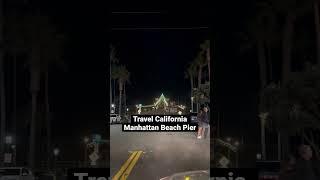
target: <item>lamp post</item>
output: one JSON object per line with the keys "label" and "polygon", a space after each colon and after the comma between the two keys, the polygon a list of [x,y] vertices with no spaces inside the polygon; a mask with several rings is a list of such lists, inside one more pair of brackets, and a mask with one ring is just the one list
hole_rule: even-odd
{"label": "lamp post", "polygon": [[16,163],[16,146],[17,145],[13,144],[12,143],[11,148],[13,152],[13,164],[15,167]]}
{"label": "lamp post", "polygon": [[55,160],[54,164],[55,168],[55,173],[57,170],[56,171],[57,165],[57,158],[60,153],[60,152],[59,148],[54,148],[53,152],[54,158],[54,162]]}
{"label": "lamp post", "polygon": [[265,131],[265,126],[267,118],[269,114],[268,112],[264,112],[266,113],[261,113],[259,114],[261,129],[261,143],[262,159],[265,160],[266,160],[266,146]]}
{"label": "lamp post", "polygon": [[236,168],[238,168],[239,164],[238,166],[239,159],[238,148],[240,144],[239,141],[236,141],[234,144],[234,145],[237,149],[236,153],[235,151],[236,159]]}
{"label": "lamp post", "polygon": [[13,160],[12,155],[13,157],[12,152],[11,146],[13,143],[13,137],[9,135],[5,136],[6,152],[6,153],[9,157],[10,158],[7,162],[7,163],[12,164],[13,164]]}
{"label": "lamp post", "polygon": [[87,147],[90,140],[89,137],[84,137],[84,163],[86,167],[88,163],[87,162],[87,155],[88,157],[87,152]]}
{"label": "lamp post", "polygon": [[111,104],[111,114],[114,114],[115,112],[115,104]]}
{"label": "lamp post", "polygon": [[193,106],[194,102],[194,97],[191,97],[191,112],[195,111],[194,110]]}

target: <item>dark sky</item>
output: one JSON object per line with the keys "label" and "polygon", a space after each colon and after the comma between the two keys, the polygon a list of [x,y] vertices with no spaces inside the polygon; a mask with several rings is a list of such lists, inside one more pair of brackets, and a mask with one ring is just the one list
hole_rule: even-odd
{"label": "dark sky", "polygon": [[160,96],[162,93],[169,98],[176,101],[181,100],[189,102],[190,90],[190,84],[189,80],[184,78],[184,72],[189,62],[193,61],[200,49],[200,45],[208,36],[208,31],[202,30],[182,30],[177,29],[173,30],[142,30],[120,31],[112,31],[112,38],[117,50],[119,59],[121,64],[127,65],[128,70],[131,72],[131,80],[132,84],[127,85],[128,102],[130,106],[138,103],[147,104],[151,104],[156,96]]}

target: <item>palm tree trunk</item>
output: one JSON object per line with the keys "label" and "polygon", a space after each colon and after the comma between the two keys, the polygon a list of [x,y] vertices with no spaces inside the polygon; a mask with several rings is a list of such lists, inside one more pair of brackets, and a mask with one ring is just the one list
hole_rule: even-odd
{"label": "palm tree trunk", "polygon": [[315,23],[316,32],[317,50],[317,63],[319,66],[320,62],[320,24],[319,9],[319,2],[316,0],[314,2],[314,13],[315,19],[314,17]]}
{"label": "palm tree trunk", "polygon": [[30,80],[31,84],[30,85],[30,90],[32,97],[32,108],[30,125],[29,148],[29,167],[34,168],[35,166],[35,155],[36,135],[36,127],[37,103],[37,97],[39,90],[39,86],[40,74],[36,68],[31,67],[30,72]]}
{"label": "palm tree trunk", "polygon": [[286,17],[283,34],[282,51],[283,51],[282,58],[283,59],[282,66],[282,79],[283,83],[281,84],[285,84],[287,82],[291,72],[291,59],[292,53],[291,55],[292,45],[292,41],[294,30],[294,17],[292,14],[288,14]]}
{"label": "palm tree trunk", "polygon": [[124,108],[125,114],[127,114],[127,110],[126,97],[126,83],[124,83],[123,85],[123,89],[124,103]]}
{"label": "palm tree trunk", "polygon": [[201,82],[202,78],[202,66],[199,66],[198,75],[198,88],[200,91],[201,84],[202,80]]}
{"label": "palm tree trunk", "polygon": [[266,61],[266,57],[264,43],[263,41],[259,40],[258,43],[258,58],[259,64],[260,80],[261,84],[260,85],[260,90],[263,90],[263,87],[264,89],[267,83],[267,73],[266,69],[267,65]]}
{"label": "palm tree trunk", "polygon": [[[265,52],[264,41],[260,40],[258,40],[257,45],[258,53],[258,57],[260,77],[260,83],[261,81],[260,87],[260,91],[262,92],[266,85],[267,78],[266,69],[266,56]],[[265,161],[266,158],[266,152],[265,133],[265,125],[266,117],[261,117],[260,121],[261,127],[261,142],[262,156]],[[263,113],[262,104],[262,94],[260,94],[260,113]]]}
{"label": "palm tree trunk", "polygon": [[4,160],[5,139],[6,127],[6,98],[5,91],[4,72],[4,61],[3,52],[0,51],[0,94],[1,116],[1,120],[0,129],[1,127],[0,134],[0,154],[1,158],[0,159],[1,162],[0,163],[2,167],[4,163],[3,159]]}
{"label": "palm tree trunk", "polygon": [[1,114],[0,119],[1,117],[0,130],[0,165],[2,166],[4,162],[3,163],[4,148],[5,142],[4,144],[6,129],[6,99],[5,90],[4,71],[4,45],[3,47],[4,41],[4,33],[3,35],[4,21],[3,13],[4,7],[3,9],[4,4],[3,1],[0,1],[0,45],[1,43],[0,52],[0,98]]}
{"label": "palm tree trunk", "polygon": [[273,65],[271,55],[271,46],[269,43],[267,49],[268,59],[269,73],[269,80],[272,81],[273,81]]}
{"label": "palm tree trunk", "polygon": [[259,116],[260,117],[261,133],[261,145],[262,159],[265,160],[266,160],[266,149],[265,134],[265,126],[268,114],[266,114],[263,112],[261,112]]}
{"label": "palm tree trunk", "polygon": [[280,161],[282,156],[281,155],[281,141],[282,137],[281,139],[281,133],[279,132],[277,132],[277,141],[278,155],[278,160]]}
{"label": "palm tree trunk", "polygon": [[193,112],[194,111],[193,108],[193,97],[192,99],[193,95],[193,76],[190,76],[191,90],[191,98],[190,96],[191,100],[191,111]]}
{"label": "palm tree trunk", "polygon": [[211,74],[210,69],[210,59],[211,61],[210,56],[210,48],[207,48],[207,58],[208,72],[209,81],[210,83],[210,78]]}
{"label": "palm tree trunk", "polygon": [[109,75],[109,80],[110,90],[109,88],[110,94],[110,105],[109,103],[110,107],[113,102],[113,98],[112,94],[113,96],[112,87],[112,80],[111,76],[112,78],[111,74],[112,76],[111,70],[112,72],[111,65],[112,65],[110,62],[109,67],[109,73],[110,77]]}
{"label": "palm tree trunk", "polygon": [[[202,76],[202,66],[199,66],[198,75],[198,91],[200,91]],[[198,112],[200,108],[200,104],[198,101],[197,103],[197,112]],[[197,99],[199,99],[198,97]]]}
{"label": "palm tree trunk", "polygon": [[116,88],[116,82],[115,81],[117,80],[113,79],[113,102],[115,105],[116,94],[115,96]]}
{"label": "palm tree trunk", "polygon": [[[13,124],[12,122],[13,126],[14,139],[17,139],[17,59],[16,55],[13,55],[13,82],[14,80],[13,87]],[[14,162],[13,160],[14,166],[16,163],[16,152],[14,155]],[[17,143],[14,144],[17,146]],[[16,151],[17,147],[15,150]]]}
{"label": "palm tree trunk", "polygon": [[45,73],[45,98],[46,116],[46,122],[47,128],[46,126],[47,132],[47,149],[48,165],[50,165],[51,159],[51,126],[51,116],[50,111],[49,94],[49,74],[48,69]]}
{"label": "palm tree trunk", "polygon": [[[288,82],[291,72],[291,62],[292,56],[291,52],[292,48],[292,41],[294,30],[294,15],[290,14],[287,14],[285,21],[284,29],[283,34],[282,51],[282,57],[283,61],[282,64],[282,84],[284,85]],[[281,139],[282,145],[282,154],[287,154],[289,149],[289,135],[285,132],[281,134],[282,141]]]}
{"label": "palm tree trunk", "polygon": [[122,81],[123,80],[119,79],[119,112],[118,110],[120,117],[122,112],[121,110],[122,108],[121,109],[122,101],[122,87],[123,89],[122,85]]}

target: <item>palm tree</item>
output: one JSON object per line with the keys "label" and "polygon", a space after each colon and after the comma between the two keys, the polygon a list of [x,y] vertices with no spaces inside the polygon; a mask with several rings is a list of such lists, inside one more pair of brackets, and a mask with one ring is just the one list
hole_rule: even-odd
{"label": "palm tree", "polygon": [[123,114],[122,113],[122,103],[123,87],[125,82],[126,84],[126,82],[129,78],[130,74],[126,68],[126,67],[122,65],[117,68],[115,73],[117,74],[115,76],[118,81],[119,93],[119,115]]}
{"label": "palm tree", "polygon": [[111,93],[112,91],[111,96],[113,97],[112,99],[112,103],[116,104],[115,103],[116,95],[115,96],[116,88],[116,82],[118,77],[117,76],[118,67],[119,69],[118,65],[114,64],[111,64],[111,70],[110,79],[112,83],[112,84],[111,88],[112,86]]}
{"label": "palm tree", "polygon": [[127,71],[127,74],[125,75],[123,80],[124,82],[123,87],[124,85],[123,89],[124,103],[125,113],[127,108],[127,103],[126,88],[126,84],[129,83],[130,83],[130,72]]}
{"label": "palm tree", "polygon": [[185,73],[185,78],[189,78],[190,80],[191,96],[190,95],[191,103],[191,109],[193,113],[193,98],[194,82],[194,78],[195,78],[197,73],[196,64],[193,62],[191,62],[187,68],[187,71]]}
{"label": "palm tree", "polygon": [[[198,82],[197,90],[200,91],[202,82],[202,73],[203,67],[205,67],[207,63],[206,60],[201,52],[199,52],[195,60],[195,63],[197,67],[198,71],[197,79],[198,77],[197,84]],[[199,106],[200,106],[199,102],[197,102],[197,111],[199,110]]]}
{"label": "palm tree", "polygon": [[249,22],[248,27],[248,34],[243,37],[246,42],[242,49],[242,51],[246,50],[253,49],[257,51],[257,59],[259,67],[260,86],[259,105],[259,112],[260,110],[259,116],[261,128],[261,144],[262,158],[264,159],[266,158],[265,129],[265,122],[268,116],[268,112],[264,111],[266,110],[262,108],[262,92],[266,86],[268,82],[268,76],[267,67],[269,66],[270,81],[272,78],[272,64],[271,49],[275,43],[274,43],[277,39],[273,37],[277,36],[275,29],[275,13],[272,7],[267,3],[260,3],[262,2],[256,4],[257,8],[257,14],[255,14],[254,18]]}
{"label": "palm tree", "polygon": [[198,77],[197,75],[198,81],[198,89],[200,89],[202,82],[202,74],[203,68],[207,65],[206,58],[205,59],[202,53],[198,53],[197,58],[196,56],[195,62],[197,66],[198,70]]}
{"label": "palm tree", "polygon": [[301,72],[293,73],[288,85],[280,87],[281,86],[271,86],[266,88],[264,92],[264,99],[263,104],[270,114],[272,118],[272,124],[270,120],[269,126],[272,128],[275,128],[284,134],[295,135],[298,133],[307,141],[308,141],[315,151],[316,156],[319,158],[320,156],[320,151],[318,143],[315,143],[315,139],[313,137],[316,131],[320,130],[320,110],[318,105],[319,89],[320,75],[318,67],[317,68],[308,70]]}
{"label": "palm tree", "polygon": [[284,21],[282,35],[282,84],[286,84],[292,71],[291,70],[292,52],[292,48],[294,31],[294,27],[296,20],[307,12],[309,8],[309,4],[298,0],[284,0],[286,1],[271,0],[271,4],[274,9],[280,14],[284,14]]}
{"label": "palm tree", "polygon": [[13,112],[12,125],[13,129],[12,131],[14,140],[15,139],[17,139],[17,133],[16,129],[17,121],[16,90],[16,83],[17,85],[16,79],[17,71],[16,73],[17,63],[18,59],[17,56],[26,52],[26,47],[25,42],[24,31],[23,20],[21,15],[19,15],[18,10],[11,10],[13,11],[9,11],[6,17],[5,35],[6,41],[6,51],[11,58],[12,56],[13,66],[13,77],[14,81],[13,86]]}
{"label": "palm tree", "polygon": [[210,58],[211,60],[210,55],[210,42],[209,40],[205,40],[205,42],[200,45],[201,49],[201,53],[203,53],[205,55],[207,63],[208,71],[209,82],[210,82],[210,78],[211,74],[210,69]]}
{"label": "palm tree", "polygon": [[[44,84],[46,115],[46,123],[47,145],[47,149],[48,165],[50,164],[51,160],[51,152],[52,148],[51,141],[51,120],[52,116],[51,115],[49,95],[49,78],[50,68],[54,66],[60,67],[61,69],[65,70],[66,66],[63,60],[61,59],[63,46],[63,41],[64,41],[62,36],[55,36],[55,34],[50,35],[52,36],[47,36],[48,47],[43,50],[42,63],[43,61],[41,68],[41,76],[44,77]],[[52,27],[47,27],[50,28],[54,28]]]}
{"label": "palm tree", "polygon": [[[282,34],[282,76],[281,81],[282,85],[286,85],[287,84],[292,73],[291,67],[292,65],[292,49],[294,30],[294,26],[297,19],[299,17],[303,15],[307,12],[309,8],[308,3],[297,1],[299,0],[289,0],[285,1],[271,0],[271,4],[274,9],[279,13],[284,15],[284,22]],[[287,153],[289,149],[289,137],[288,133],[283,133],[281,134],[282,142],[282,152]]]}
{"label": "palm tree", "polygon": [[28,58],[27,64],[29,68],[30,76],[30,91],[32,98],[32,116],[30,124],[29,161],[30,167],[35,167],[35,154],[37,118],[36,118],[38,111],[37,107],[38,105],[38,94],[40,90],[40,86],[41,76],[43,76],[45,80],[45,91],[46,97],[45,101],[46,105],[46,113],[47,135],[47,153],[52,153],[50,152],[51,146],[51,135],[50,118],[50,113],[48,89],[49,71],[49,67],[53,64],[61,64],[60,60],[62,43],[61,38],[58,37],[56,31],[54,27],[50,22],[48,17],[39,15],[29,15],[24,17],[25,21],[24,27],[25,47]]}
{"label": "palm tree", "polygon": [[319,9],[319,0],[314,0],[313,6],[314,8],[314,17],[316,34],[317,50],[317,64],[320,64],[320,17],[319,12],[320,14]]}
{"label": "palm tree", "polygon": [[[4,49],[5,48],[1,47],[0,52],[0,102],[1,120],[0,127],[1,125],[0,134],[0,157],[1,165],[3,165],[4,146],[4,142],[6,130],[6,98],[5,91],[4,72]],[[3,32],[4,24],[4,19],[3,10],[4,10],[3,6],[3,2],[1,2],[0,8],[1,12],[0,17],[0,43],[3,44],[4,44],[4,36]]]}
{"label": "palm tree", "polygon": [[[114,80],[113,76],[114,78],[112,71],[113,73],[113,65],[119,62],[119,60],[116,56],[116,51],[114,46],[112,45],[110,45],[110,64],[109,68],[110,72],[110,77],[109,81],[110,87],[110,106],[113,102],[113,98],[114,100],[113,94],[114,90],[112,88],[112,80]],[[115,83],[113,83],[113,87],[115,88]]]}

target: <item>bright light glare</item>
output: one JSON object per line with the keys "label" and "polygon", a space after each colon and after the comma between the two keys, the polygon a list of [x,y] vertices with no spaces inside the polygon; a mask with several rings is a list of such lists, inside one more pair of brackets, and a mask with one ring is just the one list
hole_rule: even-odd
{"label": "bright light glare", "polygon": [[58,148],[55,148],[53,151],[53,152],[55,156],[59,155],[60,151]]}

